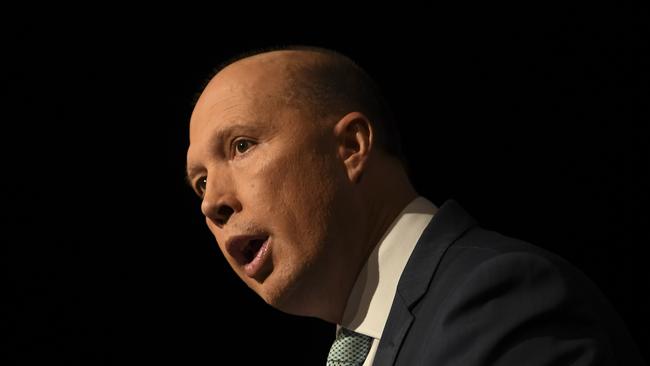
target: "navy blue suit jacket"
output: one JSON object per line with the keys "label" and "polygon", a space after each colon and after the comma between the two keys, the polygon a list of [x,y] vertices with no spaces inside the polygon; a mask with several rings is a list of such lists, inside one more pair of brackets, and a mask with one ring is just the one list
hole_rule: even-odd
{"label": "navy blue suit jacket", "polygon": [[467,366],[490,365],[498,366],[577,365],[643,365],[639,352],[621,320],[598,289],[580,272],[561,258],[534,245],[484,229],[454,200],[448,200],[442,205],[421,236],[401,276],[397,290],[374,362],[377,366],[398,365]]}

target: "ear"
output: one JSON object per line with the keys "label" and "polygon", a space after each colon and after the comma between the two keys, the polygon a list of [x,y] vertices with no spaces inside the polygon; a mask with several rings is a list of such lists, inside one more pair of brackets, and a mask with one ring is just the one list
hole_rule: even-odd
{"label": "ear", "polygon": [[338,147],[337,148],[338,155],[344,163],[349,179],[355,183],[359,182],[366,167],[367,162],[373,143],[373,130],[369,119],[363,114],[359,112],[351,112],[340,119],[334,126],[334,132]]}

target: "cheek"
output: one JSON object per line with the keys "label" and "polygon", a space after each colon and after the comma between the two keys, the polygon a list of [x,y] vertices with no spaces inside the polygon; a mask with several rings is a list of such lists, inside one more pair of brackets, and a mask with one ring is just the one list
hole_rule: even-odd
{"label": "cheek", "polygon": [[327,163],[325,157],[314,155],[288,157],[277,170],[285,172],[275,185],[274,195],[281,201],[277,203],[283,209],[279,212],[285,217],[290,219],[289,223],[294,231],[299,234],[305,239],[311,239],[315,240],[322,235],[322,231],[327,230],[327,223],[335,193],[336,187],[332,169]]}
{"label": "cheek", "polygon": [[250,164],[254,167],[248,170],[248,174],[241,177],[242,181],[238,183],[240,199],[245,200],[244,204],[252,209],[254,215],[260,220],[264,220],[270,215],[274,213],[279,203],[282,203],[277,194],[281,187],[285,179],[285,173],[283,170],[282,162],[269,156],[264,156]]}
{"label": "cheek", "polygon": [[322,241],[327,229],[332,210],[332,203],[336,194],[336,180],[334,162],[324,154],[302,148],[297,148],[276,153],[269,151],[260,152],[260,158],[250,162],[255,168],[251,169],[239,186],[246,190],[240,197],[248,199],[248,207],[252,208],[256,221],[267,226],[296,246],[307,247],[317,246]]}

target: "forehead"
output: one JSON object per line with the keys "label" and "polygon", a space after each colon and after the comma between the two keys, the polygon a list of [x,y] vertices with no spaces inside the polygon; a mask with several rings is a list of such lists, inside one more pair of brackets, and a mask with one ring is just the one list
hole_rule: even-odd
{"label": "forehead", "polygon": [[287,71],[277,65],[268,65],[259,63],[243,62],[245,63],[228,66],[213,78],[202,93],[192,113],[190,124],[190,142],[207,127],[216,128],[234,121],[259,120],[259,116],[269,117],[283,107],[283,98],[288,92]]}

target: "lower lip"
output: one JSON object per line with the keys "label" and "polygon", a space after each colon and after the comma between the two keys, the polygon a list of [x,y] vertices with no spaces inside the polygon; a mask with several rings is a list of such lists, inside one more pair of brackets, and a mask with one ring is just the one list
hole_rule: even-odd
{"label": "lower lip", "polygon": [[264,264],[267,260],[269,255],[269,249],[271,240],[270,236],[262,245],[253,260],[244,266],[244,271],[247,276],[252,278],[260,273]]}

